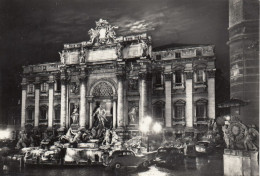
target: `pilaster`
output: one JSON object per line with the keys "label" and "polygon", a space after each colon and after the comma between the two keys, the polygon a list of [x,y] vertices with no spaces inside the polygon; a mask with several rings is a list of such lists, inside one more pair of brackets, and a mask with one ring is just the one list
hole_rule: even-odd
{"label": "pilaster", "polygon": [[79,77],[80,81],[80,122],[79,120],[80,127],[85,127],[86,125],[86,84],[85,79],[86,81],[86,75],[84,69],[85,68],[82,68],[81,73]]}
{"label": "pilaster", "polygon": [[21,85],[22,85],[22,94],[21,109],[21,127],[23,128],[25,127],[26,115],[26,108],[27,92],[27,87],[26,78],[23,78]]}
{"label": "pilaster", "polygon": [[34,83],[35,87],[35,113],[34,126],[37,127],[39,126],[39,107],[40,91],[40,84],[39,79],[40,78],[36,77],[36,82]]}
{"label": "pilaster", "polygon": [[48,114],[48,126],[50,129],[53,125],[53,116],[54,112],[53,114],[54,104],[54,77],[55,76],[51,75],[50,74],[48,83],[49,85],[49,97],[48,95],[49,99]]}
{"label": "pilaster", "polygon": [[211,70],[207,70],[208,80],[208,117],[211,119],[215,119],[215,69]]}
{"label": "pilaster", "polygon": [[189,71],[186,71],[186,90],[185,88],[186,92],[186,107],[185,111],[186,117],[186,127],[193,127],[193,73],[190,69]]}
{"label": "pilaster", "polygon": [[165,123],[166,127],[172,127],[172,94],[171,96],[172,90],[172,73],[170,72],[166,72],[168,73],[164,73],[165,79],[165,102],[166,100],[165,109]]}

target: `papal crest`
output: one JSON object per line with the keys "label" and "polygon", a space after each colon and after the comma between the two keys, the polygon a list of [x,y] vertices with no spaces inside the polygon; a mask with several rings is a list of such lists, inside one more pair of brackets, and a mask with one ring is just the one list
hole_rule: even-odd
{"label": "papal crest", "polygon": [[88,32],[88,33],[90,36],[90,41],[87,43],[96,45],[109,44],[114,43],[116,38],[116,34],[114,30],[115,29],[119,28],[115,26],[111,26],[106,20],[101,19],[98,21],[96,21],[96,27],[95,29],[91,28]]}

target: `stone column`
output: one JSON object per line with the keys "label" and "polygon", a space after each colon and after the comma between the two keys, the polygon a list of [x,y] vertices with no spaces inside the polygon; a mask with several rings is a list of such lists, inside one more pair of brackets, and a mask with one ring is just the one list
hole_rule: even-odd
{"label": "stone column", "polygon": [[62,127],[66,127],[66,82],[67,82],[66,78],[62,76],[61,79],[61,106],[60,111],[61,109],[60,116],[60,126]]}
{"label": "stone column", "polygon": [[123,83],[124,75],[120,74],[121,75],[117,75],[118,83],[117,82],[118,86],[118,92],[117,107],[118,105],[117,110],[117,126],[119,127],[123,127],[124,123],[124,108],[123,110],[124,106],[124,98]]}
{"label": "stone column", "polygon": [[35,113],[34,126],[37,127],[39,126],[39,114],[40,116],[39,111],[39,107],[40,91],[40,82],[36,81],[38,82],[35,82]]}
{"label": "stone column", "polygon": [[116,127],[117,117],[117,109],[116,102],[117,100],[115,96],[113,99],[113,129],[117,128]]}
{"label": "stone column", "polygon": [[209,70],[208,73],[208,117],[211,119],[215,119],[215,70]]}
{"label": "stone column", "polygon": [[48,114],[48,127],[51,128],[53,127],[53,117],[54,101],[54,77],[51,75],[49,78],[49,96],[48,94],[49,99]]}
{"label": "stone column", "polygon": [[193,72],[191,71],[187,72],[186,73],[186,107],[185,111],[186,117],[186,127],[193,127],[193,78],[192,80],[193,76]]}
{"label": "stone column", "polygon": [[172,94],[171,96],[172,88],[172,74],[171,72],[169,73],[165,73],[165,102],[166,100],[165,109],[165,123],[166,127],[172,127]]}
{"label": "stone column", "polygon": [[140,73],[139,75],[140,83],[139,81],[140,85],[140,89],[139,92],[140,92],[139,109],[139,126],[140,124],[141,122],[142,124],[142,119],[147,116],[148,101],[147,100],[148,96],[146,95],[148,95],[147,88],[147,73]]}
{"label": "stone column", "polygon": [[93,125],[93,97],[88,97],[89,107],[89,129],[91,129]]}
{"label": "stone column", "polygon": [[23,78],[23,80],[21,84],[22,86],[22,94],[21,109],[21,127],[23,128],[25,127],[26,115],[26,107],[27,93],[27,89],[26,78]]}
{"label": "stone column", "polygon": [[80,119],[79,123],[80,127],[85,127],[86,125],[86,89],[85,78],[85,74],[82,74],[80,78]]}

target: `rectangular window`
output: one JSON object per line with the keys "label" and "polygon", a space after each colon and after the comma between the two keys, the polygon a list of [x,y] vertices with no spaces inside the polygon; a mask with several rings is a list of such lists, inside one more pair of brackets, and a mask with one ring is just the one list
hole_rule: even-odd
{"label": "rectangular window", "polygon": [[156,55],[156,60],[161,60],[161,55]]}
{"label": "rectangular window", "polygon": [[175,118],[179,119],[184,118],[184,106],[175,106]]}
{"label": "rectangular window", "polygon": [[47,119],[47,110],[45,109],[41,109],[40,113],[41,111],[41,119]]}
{"label": "rectangular window", "polygon": [[181,53],[180,52],[176,52],[175,54],[175,58],[181,58]]}
{"label": "rectangular window", "polygon": [[155,80],[154,86],[157,87],[162,87],[163,85],[163,76],[161,72],[157,72],[155,73],[155,77],[154,82]]}
{"label": "rectangular window", "polygon": [[45,82],[41,84],[41,91],[43,92],[47,92],[48,88],[48,84]]}
{"label": "rectangular window", "polygon": [[196,108],[196,117],[199,118],[204,118],[205,116],[205,105],[197,105]]}
{"label": "rectangular window", "polygon": [[34,85],[33,84],[29,84],[28,89],[28,93],[33,93],[34,91]]}
{"label": "rectangular window", "polygon": [[55,109],[55,120],[60,120],[60,109],[58,108],[59,109]]}
{"label": "rectangular window", "polygon": [[56,92],[60,92],[61,90],[61,83],[60,79],[57,79],[55,83],[56,85],[55,86],[55,90]]}
{"label": "rectangular window", "polygon": [[183,77],[182,72],[180,71],[176,71],[175,74],[175,86],[182,86],[183,80],[182,81]]}
{"label": "rectangular window", "polygon": [[28,112],[28,120],[32,120],[33,118],[33,109],[29,109]]}
{"label": "rectangular window", "polygon": [[197,82],[204,82],[204,71],[202,70],[198,70],[197,73]]}

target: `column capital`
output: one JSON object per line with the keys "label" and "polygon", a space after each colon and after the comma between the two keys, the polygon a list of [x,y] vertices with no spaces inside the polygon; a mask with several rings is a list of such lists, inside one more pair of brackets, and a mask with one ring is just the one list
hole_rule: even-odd
{"label": "column capital", "polygon": [[66,77],[62,77],[60,78],[61,84],[67,84],[68,80]]}
{"label": "column capital", "polygon": [[26,90],[27,88],[27,84],[25,83],[21,83],[22,89],[22,90]]}
{"label": "column capital", "polygon": [[39,89],[41,84],[40,82],[34,82],[35,89]]}
{"label": "column capital", "polygon": [[165,80],[166,81],[171,81],[172,79],[172,72],[166,72],[165,74],[164,72]]}
{"label": "column capital", "polygon": [[193,79],[193,72],[191,71],[187,71],[185,72],[186,74],[186,79]]}
{"label": "column capital", "polygon": [[210,70],[207,70],[208,79],[209,78],[215,78],[215,74],[216,70],[214,69]]}
{"label": "column capital", "polygon": [[139,79],[143,79],[141,80],[145,79],[145,81],[148,77],[148,73],[146,72],[139,72],[138,75]]}
{"label": "column capital", "polygon": [[117,101],[117,96],[115,94],[112,99],[112,101]]}
{"label": "column capital", "polygon": [[87,100],[89,103],[93,102],[93,96],[86,96]]}
{"label": "column capital", "polygon": [[126,75],[123,73],[118,73],[116,74],[117,78],[117,79],[121,80],[125,79]]}
{"label": "column capital", "polygon": [[56,81],[48,81],[49,89],[53,89],[54,87],[54,82]]}
{"label": "column capital", "polygon": [[79,82],[84,82],[87,77],[86,73],[81,73],[78,77],[78,79],[81,81]]}

